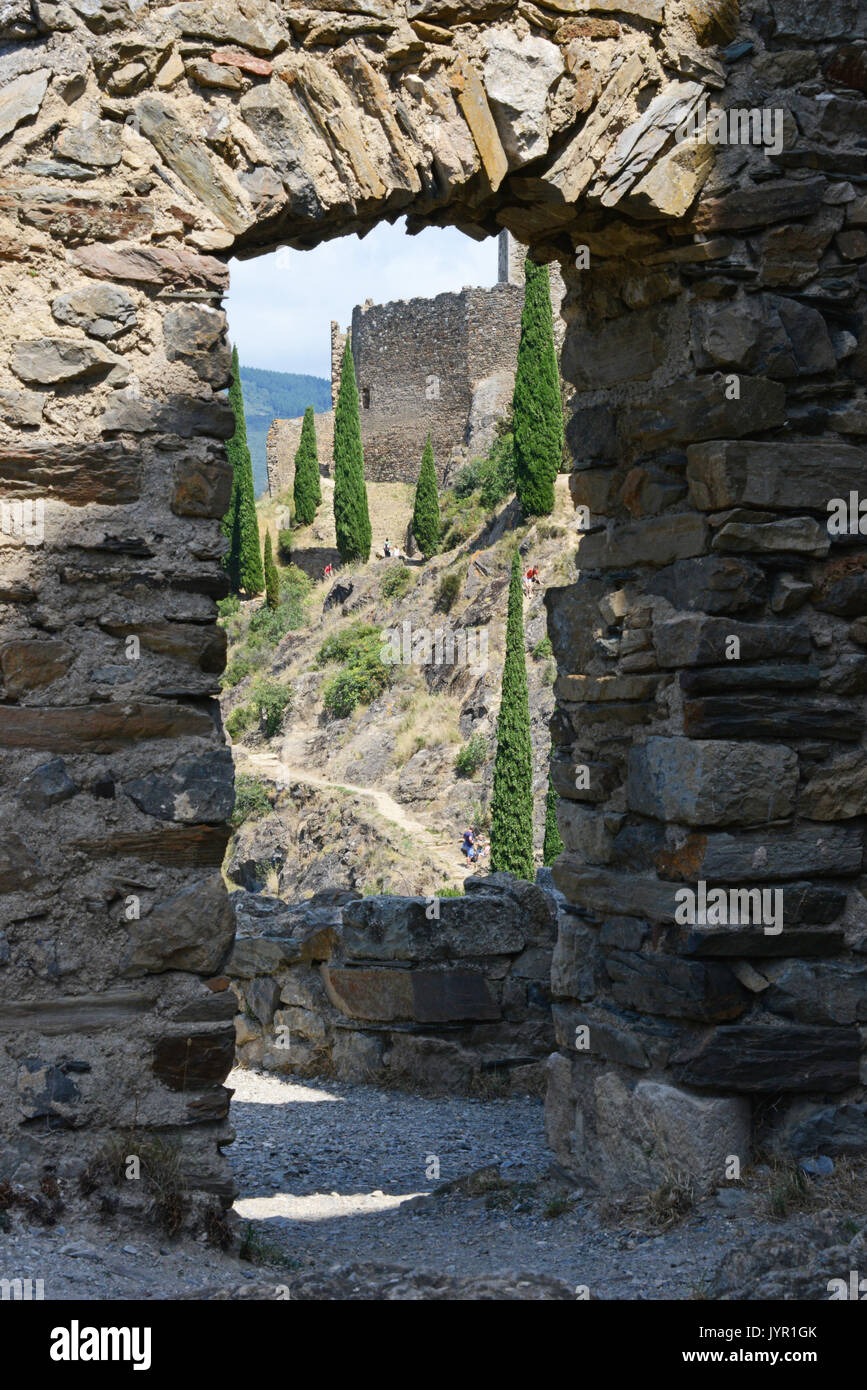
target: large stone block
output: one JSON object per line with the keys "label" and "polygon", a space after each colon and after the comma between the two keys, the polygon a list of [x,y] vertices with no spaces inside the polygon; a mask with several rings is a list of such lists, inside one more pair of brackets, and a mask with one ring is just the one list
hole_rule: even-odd
{"label": "large stone block", "polygon": [[638,564],[669,565],[678,560],[703,554],[707,548],[707,527],[703,518],[693,511],[648,518],[628,523],[610,522],[604,531],[592,532],[581,537],[577,554],[577,565],[582,570],[626,568]]}
{"label": "large stone block", "polygon": [[771,831],[730,833],[724,832],[689,835],[674,848],[660,850],[656,860],[658,872],[667,878],[691,881],[726,882],[750,881],[755,883],[794,878],[800,875],[853,875],[860,871],[863,851],[863,831],[859,828],[818,828],[802,826],[787,832]]}
{"label": "large stone block", "polygon": [[170,770],[155,773],[123,783],[123,791],[144,813],[166,820],[179,821],[186,824],[223,822],[229,817],[234,803],[234,768],[231,750],[220,748],[195,757],[180,760]]}
{"label": "large stone block", "polygon": [[126,974],[155,973],[170,970],[186,970],[211,976],[218,970],[234,938],[235,919],[221,875],[218,873],[155,905],[148,914],[127,924],[129,945],[124,964]]}
{"label": "large stone block", "polygon": [[761,824],[790,814],[794,808],[799,763],[794,750],[777,745],[714,740],[700,741],[652,736],[643,746],[631,748],[628,760],[627,800],[631,809],[663,819],[689,825]]}
{"label": "large stone block", "polygon": [[835,440],[818,439],[807,442],[721,441],[692,444],[687,451],[690,495],[695,505],[704,511],[736,507],[768,508],[786,511],[811,510],[827,515],[827,504],[834,497],[848,497],[850,491],[862,487],[867,465],[867,450]]}
{"label": "large stone block", "polygon": [[622,417],[621,426],[624,438],[646,449],[657,449],[673,444],[725,437],[737,438],[781,426],[786,422],[785,389],[782,383],[744,375],[740,376],[740,396],[736,399],[728,398],[726,377],[718,375],[675,384],[649,401],[628,409]]}
{"label": "large stone block", "polygon": [[369,897],[346,906],[343,922],[344,951],[348,960],[442,961],[452,958],[475,957],[520,952],[525,944],[517,903],[501,895],[477,893],[471,899],[439,899],[439,919],[428,916],[429,900],[422,898]]}
{"label": "large stone block", "polygon": [[752,562],[717,556],[702,556],[680,560],[649,577],[645,585],[646,592],[664,597],[677,609],[690,612],[717,613],[737,613],[758,605],[765,598],[766,580],[760,567]]}
{"label": "large stone block", "polygon": [[763,660],[778,657],[809,657],[813,650],[809,629],[803,621],[756,623],[687,613],[654,622],[653,639],[659,665],[663,667],[691,667],[708,664],[723,664],[729,657],[727,644],[732,636],[739,640],[738,661]]}
{"label": "large stone block", "polygon": [[634,951],[612,950],[605,955],[605,968],[611,981],[610,992],[615,1002],[623,1007],[668,1017],[685,1018],[703,1022],[717,1022],[738,1017],[747,1006],[748,996],[727,966],[709,965],[666,956],[643,955]]}
{"label": "large stone block", "polygon": [[756,1023],[715,1029],[698,1047],[686,1049],[673,1060],[679,1064],[679,1076],[686,1085],[745,1093],[818,1092],[842,1091],[858,1084],[861,1041],[858,1029],[853,1027],[762,1026]]}

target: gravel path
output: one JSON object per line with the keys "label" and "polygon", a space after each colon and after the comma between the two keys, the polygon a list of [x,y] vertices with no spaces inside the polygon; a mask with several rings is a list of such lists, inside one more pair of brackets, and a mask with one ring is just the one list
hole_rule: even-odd
{"label": "gravel path", "polygon": [[254,1264],[208,1248],[200,1241],[124,1235],[96,1223],[40,1228],[27,1225],[16,1210],[10,1231],[0,1232],[0,1277],[43,1279],[47,1299],[165,1299],[223,1287],[233,1298],[245,1280],[268,1284],[363,1262],[409,1267],[427,1274],[462,1276],[548,1275],[589,1289],[593,1297],[623,1299],[695,1298],[728,1249],[746,1244],[775,1228],[753,1216],[749,1198],[736,1192],[708,1201],[672,1230],[652,1236],[622,1224],[602,1223],[591,1200],[555,1174],[545,1143],[542,1102],[528,1097],[490,1100],[423,1096],[327,1081],[294,1081],[237,1069],[227,1083],[235,1088],[231,1114],[238,1138],[228,1151],[241,1189],[235,1206],[251,1234]]}

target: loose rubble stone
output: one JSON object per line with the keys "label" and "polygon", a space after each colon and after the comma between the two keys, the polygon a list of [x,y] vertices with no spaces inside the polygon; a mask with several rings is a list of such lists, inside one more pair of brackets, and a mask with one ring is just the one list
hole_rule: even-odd
{"label": "loose rubble stone", "polygon": [[59,295],[52,302],[52,313],[57,321],[79,327],[92,336],[105,340],[112,338],[134,327],[137,321],[135,305],[129,296],[123,290],[106,283],[87,286]]}

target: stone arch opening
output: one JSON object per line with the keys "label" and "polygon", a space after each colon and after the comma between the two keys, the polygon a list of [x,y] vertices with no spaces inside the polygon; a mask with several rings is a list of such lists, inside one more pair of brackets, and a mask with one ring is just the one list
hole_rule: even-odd
{"label": "stone arch opening", "polygon": [[[459,4],[452,0],[372,1],[347,13],[264,4],[73,4],[69,9],[14,5],[4,18],[1,230],[10,354],[2,384],[2,788],[12,827],[3,852],[2,1175],[30,1180],[47,1163],[90,1154],[119,1127],[178,1137],[192,1187],[227,1201],[228,1072],[234,1041],[221,970],[233,931],[219,870],[233,791],[214,700],[223,654],[212,601],[223,592],[217,527],[228,501],[224,260],[282,244],[302,247],[406,212],[412,226],[448,221],[477,236],[508,228],[541,259],[559,261],[567,286],[564,373],[577,389],[568,425],[575,502],[590,509],[579,584],[548,595],[558,666],[555,768],[567,848],[556,879],[570,900],[555,959],[559,1052],[552,1060],[548,1126],[557,1155],[578,1173],[614,1164],[652,1180],[645,1131],[711,1182],[724,1155],[747,1153],[759,1132],[795,1149],[857,1150],[867,1129],[860,1074],[864,1017],[861,740],[864,698],[860,531],[828,537],[826,503],[858,491],[864,461],[863,212],[858,62],[837,50],[864,37],[864,16],[841,0],[820,41],[799,0],[780,0],[742,24],[729,0],[629,0],[621,6]],[[790,905],[783,931],[690,932],[674,917],[678,884],[781,889]],[[694,114],[739,102],[784,113],[781,148],[709,143]],[[574,1046],[587,1026],[589,1055]]]}

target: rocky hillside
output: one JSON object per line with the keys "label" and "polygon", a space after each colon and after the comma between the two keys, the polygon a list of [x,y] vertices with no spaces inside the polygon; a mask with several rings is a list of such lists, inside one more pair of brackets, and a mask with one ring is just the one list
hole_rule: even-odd
{"label": "rocky hillside", "polygon": [[[334,582],[310,578],[300,566],[329,538],[329,496],[312,527],[293,533],[293,563],[281,563],[281,607],[270,615],[261,601],[223,604],[229,647],[222,711],[232,740],[239,779],[237,826],[225,867],[232,884],[265,887],[287,899],[330,888],[409,894],[457,891],[467,867],[459,851],[460,833],[468,823],[487,829],[503,656],[509,563],[514,545],[539,568],[543,586],[567,581],[572,569],[574,515],[563,477],[553,518],[516,528],[514,503],[485,514],[473,498],[453,511],[447,551],[429,562],[382,560],[340,570]],[[541,853],[554,674],[540,586],[524,603],[537,807],[537,850]],[[392,539],[403,536],[400,503],[391,484],[368,486],[376,548],[386,515]],[[391,634],[405,657],[431,643],[431,659],[423,664],[382,662]],[[282,519],[274,503],[263,503],[260,520],[277,534]],[[449,663],[449,635],[457,637],[455,660]],[[461,662],[461,633],[467,640],[467,659]]]}

